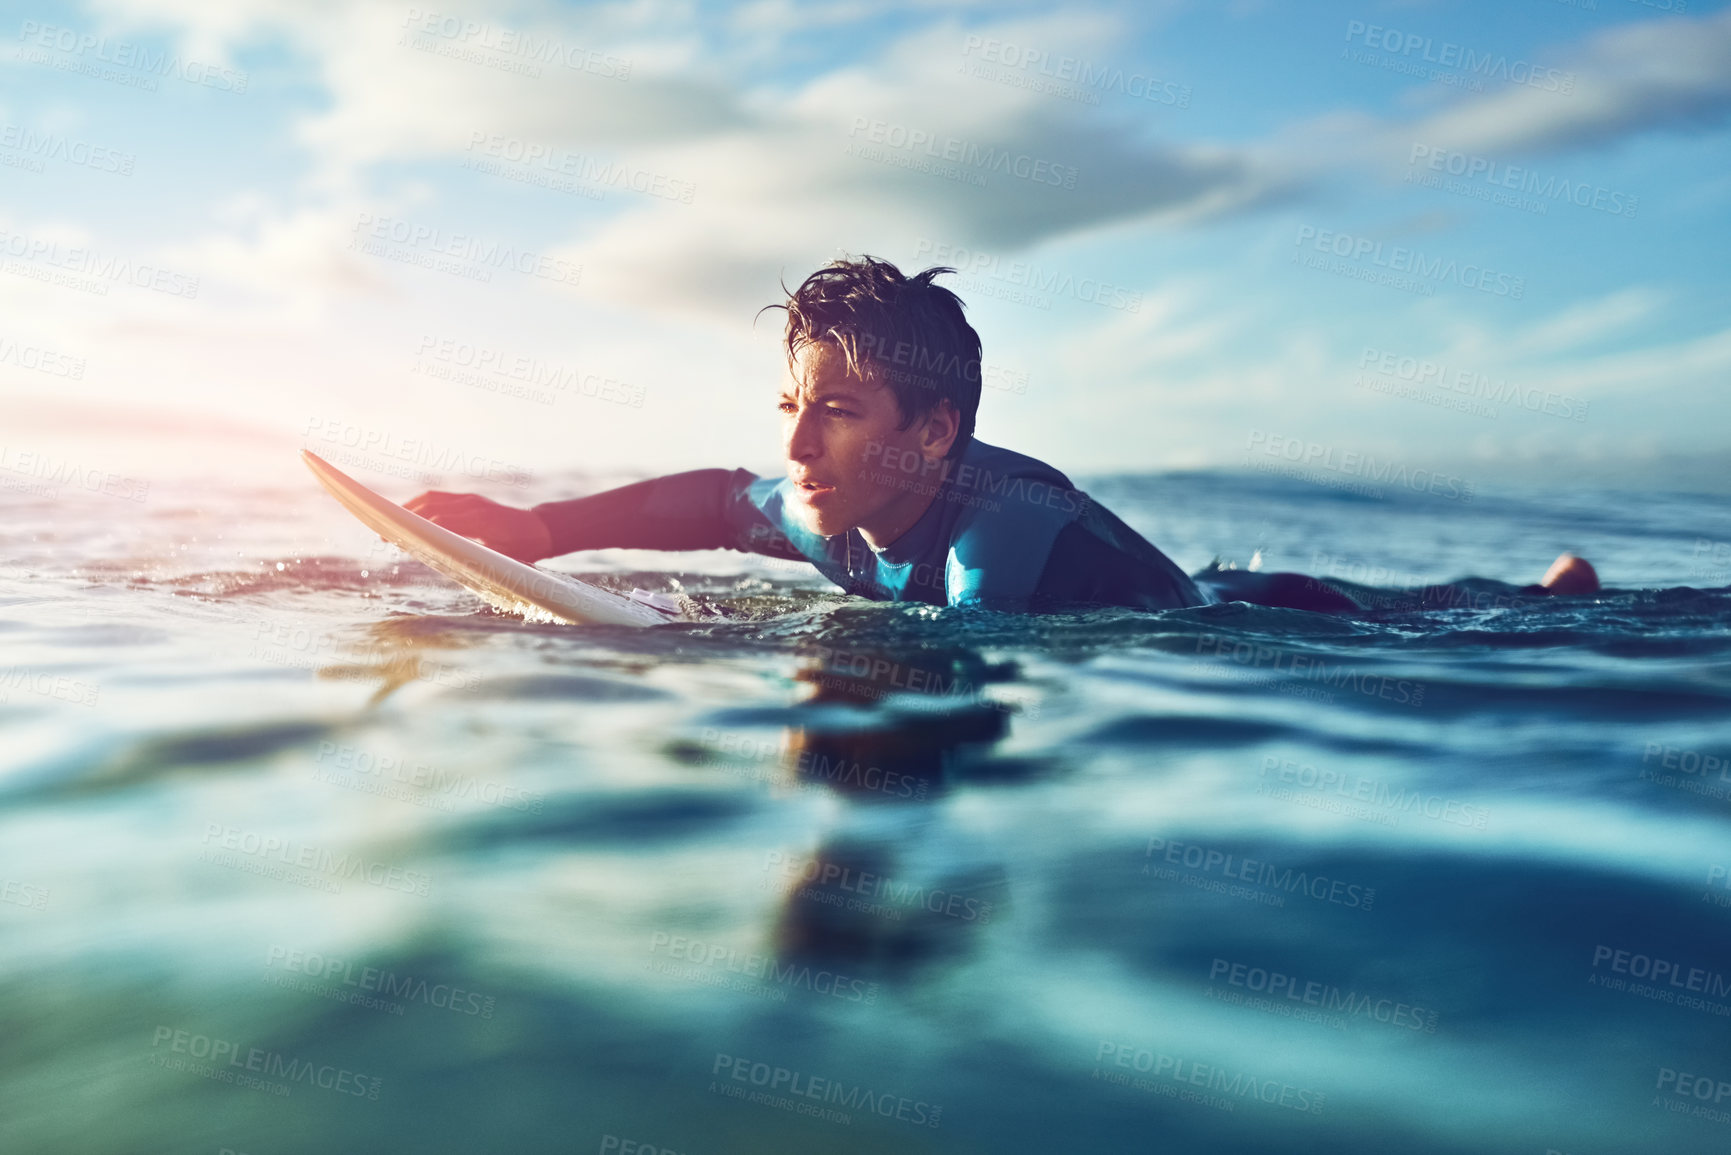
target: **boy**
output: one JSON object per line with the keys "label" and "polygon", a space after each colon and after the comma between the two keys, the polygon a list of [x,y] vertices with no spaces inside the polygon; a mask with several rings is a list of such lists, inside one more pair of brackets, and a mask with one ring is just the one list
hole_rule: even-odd
{"label": "boy", "polygon": [[[669,549],[728,548],[808,561],[845,591],[869,598],[1024,612],[1107,605],[1165,609],[1211,604],[1224,598],[1323,610],[1360,608],[1337,588],[1296,575],[1209,570],[1193,579],[1140,535],[1042,461],[982,443],[972,435],[981,392],[981,343],[955,294],[931,281],[955,270],[937,266],[908,279],[892,264],[869,257],[833,263],[807,278],[782,307],[790,378],[779,397],[787,477],[759,478],[745,470],[706,469],[666,476],[586,497],[517,510],[475,495],[429,492],[411,500],[406,508],[526,563],[583,549],[618,547]],[[1534,592],[1590,592],[1598,587],[1588,563],[1565,554]]]}

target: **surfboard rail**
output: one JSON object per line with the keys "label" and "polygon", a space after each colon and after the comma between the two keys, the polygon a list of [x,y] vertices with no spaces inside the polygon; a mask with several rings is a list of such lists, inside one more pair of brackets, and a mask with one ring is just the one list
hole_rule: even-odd
{"label": "surfboard rail", "polygon": [[323,487],[358,520],[426,565],[503,610],[532,616],[531,608],[562,622],[646,627],[681,620],[681,616],[645,600],[628,597],[523,563],[440,526],[375,492],[307,449],[300,456]]}

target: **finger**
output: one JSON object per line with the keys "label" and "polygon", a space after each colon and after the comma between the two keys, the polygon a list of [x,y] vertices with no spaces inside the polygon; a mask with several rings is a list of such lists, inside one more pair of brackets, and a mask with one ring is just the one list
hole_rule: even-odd
{"label": "finger", "polygon": [[417,511],[422,508],[459,509],[470,509],[482,507],[486,500],[474,494],[461,494],[438,492],[433,492],[422,496],[404,506]]}
{"label": "finger", "polygon": [[448,495],[441,495],[405,505],[406,509],[431,519],[439,515],[448,516],[454,514],[472,513],[475,507],[472,502],[466,499],[467,495]]}

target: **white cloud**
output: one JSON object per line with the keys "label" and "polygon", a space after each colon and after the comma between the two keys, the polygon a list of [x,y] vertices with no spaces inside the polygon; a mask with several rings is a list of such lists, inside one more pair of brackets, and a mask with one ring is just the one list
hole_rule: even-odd
{"label": "white cloud", "polygon": [[1731,10],[1699,19],[1668,17],[1606,30],[1562,62],[1561,69],[1574,73],[1575,83],[1571,93],[1551,92],[1533,86],[1513,85],[1492,95],[1466,100],[1412,127],[1425,139],[1461,151],[1544,153],[1589,147],[1645,132],[1719,124],[1731,109]]}
{"label": "white cloud", "polygon": [[1666,303],[1666,295],[1651,287],[1631,286],[1594,299],[1573,304],[1527,329],[1507,343],[1509,353],[1518,356],[1567,352],[1617,337],[1628,332],[1632,326],[1653,316]]}
{"label": "white cloud", "polygon": [[[589,291],[647,306],[681,305],[735,318],[787,269],[797,276],[845,249],[903,252],[920,236],[1008,251],[1126,220],[1186,221],[1235,211],[1278,194],[1282,180],[1243,150],[1166,144],[1098,115],[1093,108],[961,73],[966,36],[997,37],[1053,53],[1103,60],[1126,29],[1116,16],[1082,13],[965,26],[946,16],[847,66],[820,73],[789,91],[734,78],[759,74],[705,59],[696,14],[673,4],[646,15],[625,6],[530,19],[477,5],[471,18],[491,30],[515,29],[610,54],[634,53],[628,81],[544,63],[539,79],[500,70],[505,54],[481,48],[477,62],[417,49],[402,7],[301,6],[261,0],[213,9],[194,0],[104,0],[111,18],[143,26],[180,25],[188,42],[230,46],[275,29],[312,56],[331,99],[297,128],[317,159],[316,189],[345,201],[379,192],[369,168],[384,160],[463,158],[479,134],[590,153],[695,183],[694,204],[641,202],[572,233],[565,252],[586,264]],[[733,31],[768,21],[795,37],[802,29],[863,18],[865,11],[770,3],[732,14]],[[432,36],[431,47],[463,52],[492,34]],[[932,144],[901,147],[871,139],[880,123],[894,136],[927,133]],[[281,268],[289,255],[254,244],[267,266]],[[877,148],[871,160],[848,154],[849,145]],[[940,164],[952,179],[906,166]]]}
{"label": "white cloud", "polygon": [[[1189,220],[1235,211],[1280,193],[1282,180],[1243,151],[1166,145],[1043,95],[958,73],[964,35],[949,24],[903,39],[883,59],[836,70],[814,80],[754,125],[656,151],[655,162],[693,178],[701,192],[694,205],[644,208],[619,217],[570,247],[596,274],[593,284],[648,302],[678,302],[737,313],[742,292],[759,294],[784,269],[807,270],[837,251],[906,252],[922,238],[1012,252],[1080,232],[1130,220]],[[1091,29],[1073,21],[1017,26],[1014,35],[1080,52],[1097,50],[1113,26],[1097,20]]]}
{"label": "white cloud", "polygon": [[1716,396],[1722,394],[1724,377],[1731,371],[1731,327],[1706,335],[1613,354],[1604,354],[1547,364],[1534,381],[1540,386],[1591,398],[1612,393],[1645,393],[1693,389]]}

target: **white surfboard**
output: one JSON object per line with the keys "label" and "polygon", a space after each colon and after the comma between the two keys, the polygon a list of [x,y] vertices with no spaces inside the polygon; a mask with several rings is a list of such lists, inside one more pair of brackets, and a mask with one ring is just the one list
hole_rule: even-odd
{"label": "white surfboard", "polygon": [[527,565],[436,524],[379,495],[309,451],[302,450],[302,458],[326,490],[365,525],[433,569],[482,597],[496,608],[535,620],[632,626],[653,626],[684,619],[669,597],[638,590],[628,597]]}

